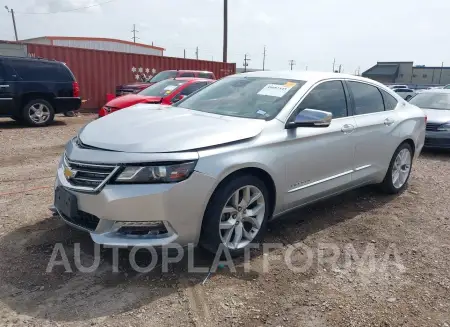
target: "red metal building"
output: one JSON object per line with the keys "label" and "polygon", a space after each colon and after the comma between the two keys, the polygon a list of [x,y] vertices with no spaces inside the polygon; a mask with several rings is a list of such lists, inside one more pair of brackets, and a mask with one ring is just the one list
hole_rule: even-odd
{"label": "red metal building", "polygon": [[80,85],[80,93],[84,101],[83,108],[88,109],[99,109],[106,101],[106,94],[110,93],[114,93],[116,85],[132,82],[154,74],[164,70],[175,69],[205,70],[214,72],[217,78],[219,78],[236,73],[236,63],[227,63],[189,59],[115,52],[38,44],[27,44],[27,51],[29,56],[40,57],[49,59],[53,59],[64,62],[70,67]]}

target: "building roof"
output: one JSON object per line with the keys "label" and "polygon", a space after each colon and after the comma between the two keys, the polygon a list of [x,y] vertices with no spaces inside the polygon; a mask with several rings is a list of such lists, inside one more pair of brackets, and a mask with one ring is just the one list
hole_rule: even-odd
{"label": "building roof", "polygon": [[370,68],[366,71],[361,74],[364,76],[397,76],[399,68],[399,64],[392,64],[376,63],[378,64]]}
{"label": "building roof", "polygon": [[43,36],[39,37],[33,38],[28,39],[20,40],[25,42],[40,38],[46,38],[52,41],[55,40],[69,40],[90,41],[100,41],[113,42],[125,44],[130,45],[134,45],[153,49],[163,51],[165,50],[165,48],[139,43],[134,43],[134,42],[117,39],[108,38],[88,37],[77,37],[57,36]]}

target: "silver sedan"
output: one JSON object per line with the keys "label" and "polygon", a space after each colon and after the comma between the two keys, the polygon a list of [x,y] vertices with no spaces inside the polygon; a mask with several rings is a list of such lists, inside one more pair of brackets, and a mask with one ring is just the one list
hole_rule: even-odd
{"label": "silver sedan", "polygon": [[257,72],[229,76],[184,99],[172,107],[142,104],[122,110],[88,124],[67,145],[58,168],[55,189],[55,207],[62,218],[70,225],[89,232],[95,242],[112,246],[160,246],[175,242],[182,245],[199,244],[214,253],[222,244],[234,255],[240,255],[249,244],[261,241],[268,221],[279,217],[287,212],[327,197],[368,184],[378,184],[387,193],[398,193],[407,186],[413,160],[422,151],[425,135],[425,115],[423,111],[405,101],[393,91],[377,82],[355,76],[331,73],[297,72]]}

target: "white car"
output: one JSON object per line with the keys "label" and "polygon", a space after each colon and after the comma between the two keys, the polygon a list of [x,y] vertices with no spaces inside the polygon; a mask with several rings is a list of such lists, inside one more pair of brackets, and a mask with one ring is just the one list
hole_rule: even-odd
{"label": "white car", "polygon": [[404,99],[408,101],[409,100],[415,96],[417,94],[415,90],[407,88],[396,88],[398,89],[393,89],[394,93],[395,92]]}
{"label": "white car", "polygon": [[406,85],[391,85],[388,87],[394,90],[399,89],[408,89],[408,86]]}

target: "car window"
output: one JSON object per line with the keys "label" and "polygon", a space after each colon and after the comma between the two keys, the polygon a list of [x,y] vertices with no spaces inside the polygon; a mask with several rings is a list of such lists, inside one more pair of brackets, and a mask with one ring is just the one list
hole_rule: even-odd
{"label": "car window", "polygon": [[3,64],[4,63],[0,62],[0,81],[5,81],[6,79],[6,74],[4,69]]}
{"label": "car window", "polygon": [[202,78],[213,79],[213,75],[211,73],[199,72],[197,77],[200,78]]}
{"label": "car window", "polygon": [[224,78],[210,85],[201,91],[192,95],[174,106],[221,115],[255,119],[270,120],[276,117],[292,97],[305,83],[305,81],[278,78],[262,77],[251,77],[245,76],[234,75]]}
{"label": "car window", "polygon": [[349,81],[348,84],[351,92],[353,96],[355,107],[355,114],[358,115],[366,114],[384,111],[384,103],[380,92],[377,87],[370,85],[358,82]]}
{"label": "car window", "polygon": [[174,78],[177,76],[177,71],[162,71],[151,78],[149,82],[154,83],[156,83],[167,79]]}
{"label": "car window", "polygon": [[184,73],[180,73],[179,77],[195,77],[195,74],[192,72],[182,72]]}
{"label": "car window", "polygon": [[44,81],[63,82],[72,81],[73,79],[69,70],[60,63],[53,63],[44,61],[32,60],[34,61],[26,60],[14,60],[14,59],[10,61],[10,64],[22,80],[29,81]]}
{"label": "car window", "polygon": [[296,115],[297,113],[304,109],[313,109],[331,112],[334,118],[347,117],[347,103],[345,94],[343,86],[341,81],[329,81],[320,84],[310,91],[303,101],[300,103],[299,107],[296,111]]}
{"label": "car window", "polygon": [[386,92],[387,91],[380,90],[380,91],[382,94],[384,102],[385,110],[393,110],[396,108],[398,101],[391,95]]}
{"label": "car window", "polygon": [[167,96],[176,90],[177,88],[186,83],[186,81],[180,80],[182,81],[178,80],[168,79],[169,80],[164,80],[148,87],[138,93],[139,95],[148,96],[154,96],[163,97]]}
{"label": "car window", "polygon": [[424,93],[426,92],[418,94],[409,101],[412,104],[421,108],[429,109],[444,110],[450,110],[450,93]]}
{"label": "car window", "polygon": [[199,83],[194,83],[184,88],[180,93],[182,95],[189,95],[194,92],[203,87],[206,86],[207,82],[197,82]]}

